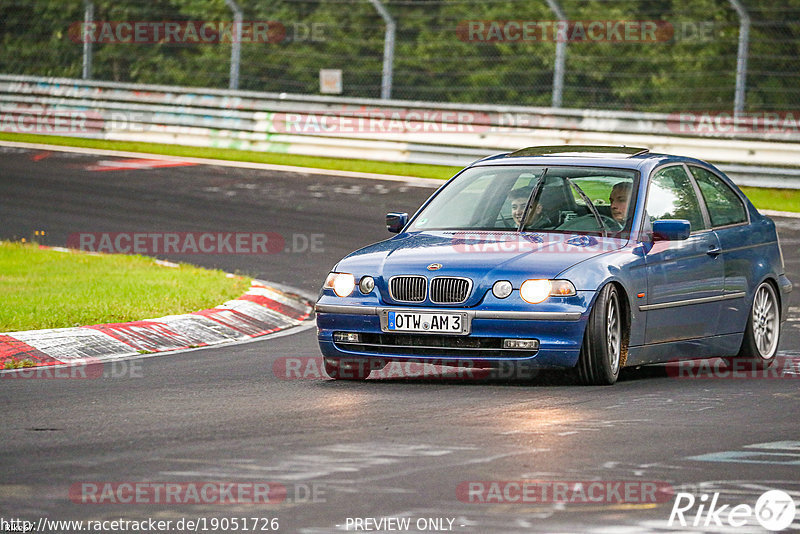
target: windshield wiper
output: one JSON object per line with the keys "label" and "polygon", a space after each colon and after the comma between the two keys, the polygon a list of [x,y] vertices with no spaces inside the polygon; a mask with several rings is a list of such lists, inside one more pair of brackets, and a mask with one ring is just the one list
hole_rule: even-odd
{"label": "windshield wiper", "polygon": [[579,195],[584,201],[594,216],[597,222],[599,227],[602,228],[603,233],[603,237],[608,237],[608,231],[605,225],[602,221],[601,217],[598,211],[589,198],[578,185],[573,182],[568,176],[564,176],[564,180],[566,180],[571,186],[575,188]]}
{"label": "windshield wiper", "polygon": [[541,176],[532,190],[527,203],[520,222],[517,228],[517,232],[521,232],[525,226],[528,215],[532,207],[533,200],[535,199],[540,189],[544,183],[545,178],[549,168],[545,168]]}

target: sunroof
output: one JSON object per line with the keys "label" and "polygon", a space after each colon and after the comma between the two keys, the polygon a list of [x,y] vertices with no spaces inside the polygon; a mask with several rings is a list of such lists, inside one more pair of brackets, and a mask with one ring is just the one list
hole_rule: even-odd
{"label": "sunroof", "polygon": [[631,157],[650,152],[647,148],[619,146],[601,146],[579,145],[561,145],[557,146],[541,146],[524,148],[508,154],[505,157],[544,156],[569,156],[592,157],[626,156]]}

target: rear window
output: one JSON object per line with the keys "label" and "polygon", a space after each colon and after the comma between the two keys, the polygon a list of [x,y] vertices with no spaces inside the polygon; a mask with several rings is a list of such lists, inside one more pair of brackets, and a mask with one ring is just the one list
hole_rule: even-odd
{"label": "rear window", "polygon": [[665,219],[684,219],[690,222],[692,232],[702,230],[706,228],[699,201],[689,178],[682,165],[671,165],[658,169],[651,178],[646,209],[650,222]]}
{"label": "rear window", "polygon": [[742,223],[747,221],[746,209],[738,195],[716,175],[706,169],[700,167],[690,166],[691,171],[700,189],[706,204],[713,227],[718,227]]}

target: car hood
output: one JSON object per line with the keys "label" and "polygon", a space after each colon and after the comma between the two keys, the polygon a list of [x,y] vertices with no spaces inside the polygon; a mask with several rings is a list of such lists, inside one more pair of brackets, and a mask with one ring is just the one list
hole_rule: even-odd
{"label": "car hood", "polygon": [[[628,240],[569,234],[543,233],[440,231],[428,231],[416,233],[405,233],[391,239],[371,245],[353,253],[341,261],[336,270],[350,272],[357,276],[370,275],[374,277],[379,288],[385,290],[391,277],[399,275],[423,275],[429,278],[440,276],[468,277],[473,280],[473,292],[466,305],[476,305],[496,280],[510,280],[517,289],[521,282],[530,278],[553,278],[566,269],[594,256],[622,248]],[[382,295],[388,296],[388,292],[381,291]]]}

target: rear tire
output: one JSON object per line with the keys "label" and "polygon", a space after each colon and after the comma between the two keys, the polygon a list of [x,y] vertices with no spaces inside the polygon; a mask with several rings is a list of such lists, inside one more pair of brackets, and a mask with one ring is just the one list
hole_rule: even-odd
{"label": "rear tire", "polygon": [[581,383],[585,385],[612,385],[617,381],[621,366],[622,357],[626,349],[625,345],[627,337],[619,293],[613,284],[608,284],[601,291],[590,314],[576,368],[578,377]]}
{"label": "rear tire", "polygon": [[331,378],[335,380],[363,381],[367,379],[371,372],[370,362],[364,359],[346,358],[332,358],[324,357],[324,366],[326,374]]}
{"label": "rear tire", "polygon": [[753,304],[747,322],[741,347],[736,357],[726,359],[730,362],[745,362],[747,367],[754,369],[766,369],[774,363],[776,357],[780,335],[780,308],[774,287],[767,281],[759,285],[754,294]]}

